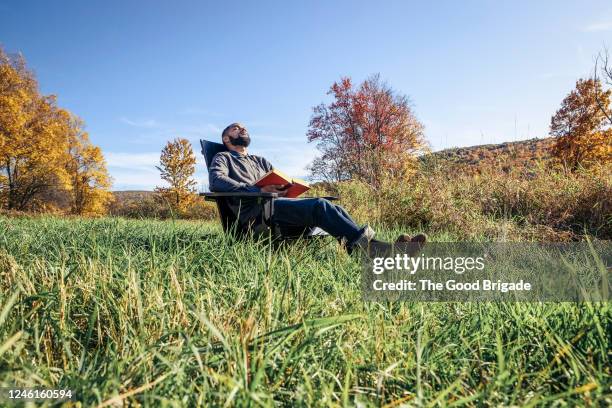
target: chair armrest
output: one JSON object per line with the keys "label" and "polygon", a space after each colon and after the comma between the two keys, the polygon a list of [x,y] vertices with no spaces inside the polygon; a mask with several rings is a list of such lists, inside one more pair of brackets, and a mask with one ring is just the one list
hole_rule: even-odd
{"label": "chair armrest", "polygon": [[203,193],[199,193],[200,196],[204,196],[205,200],[214,201],[218,198],[227,198],[231,197],[242,198],[265,198],[270,199],[279,197],[277,193],[261,192],[205,192]]}
{"label": "chair armrest", "polygon": [[[255,197],[270,198],[277,198],[279,197],[278,193],[258,192],[205,192],[203,193],[199,193],[200,196],[204,196],[208,200],[214,201],[218,197],[226,197],[224,198],[232,197],[257,198]],[[322,198],[332,201],[340,199],[336,196],[323,196]]]}

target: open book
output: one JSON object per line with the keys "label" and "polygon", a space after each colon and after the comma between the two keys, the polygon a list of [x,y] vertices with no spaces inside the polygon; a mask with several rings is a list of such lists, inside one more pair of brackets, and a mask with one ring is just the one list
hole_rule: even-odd
{"label": "open book", "polygon": [[278,170],[273,169],[258,180],[256,184],[258,187],[262,187],[270,185],[281,185],[285,186],[286,193],[285,197],[289,198],[293,198],[297,197],[311,188],[306,181],[296,178],[290,178]]}

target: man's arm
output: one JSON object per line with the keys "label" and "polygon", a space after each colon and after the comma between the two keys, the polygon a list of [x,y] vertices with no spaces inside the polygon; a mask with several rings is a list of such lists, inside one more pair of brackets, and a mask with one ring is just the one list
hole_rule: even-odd
{"label": "man's arm", "polygon": [[214,158],[209,169],[209,187],[211,191],[216,192],[259,192],[262,190],[257,186],[252,186],[246,183],[234,180],[228,176],[229,172],[228,166],[225,158],[218,155],[214,157]]}

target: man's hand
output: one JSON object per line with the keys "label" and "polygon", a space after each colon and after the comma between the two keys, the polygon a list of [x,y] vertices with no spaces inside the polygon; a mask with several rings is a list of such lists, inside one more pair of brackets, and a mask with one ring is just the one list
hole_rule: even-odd
{"label": "man's hand", "polygon": [[286,195],[287,192],[285,186],[281,185],[270,185],[262,187],[261,188],[261,192],[273,193],[277,193],[278,195],[282,197],[282,196]]}

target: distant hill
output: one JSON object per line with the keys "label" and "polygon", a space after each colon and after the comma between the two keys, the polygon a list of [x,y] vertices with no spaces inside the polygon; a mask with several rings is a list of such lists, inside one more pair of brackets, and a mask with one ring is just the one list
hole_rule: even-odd
{"label": "distant hill", "polygon": [[127,190],[123,191],[113,191],[113,193],[117,199],[126,200],[132,200],[141,199],[147,197],[152,197],[154,193],[153,191],[139,190]]}
{"label": "distant hill", "polygon": [[554,142],[554,138],[545,138],[541,139],[535,138],[533,139],[495,144],[479,145],[468,147],[462,147],[446,149],[421,156],[420,160],[424,163],[439,165],[456,166],[465,169],[470,169],[475,171],[480,168],[492,166],[499,167],[506,171],[518,168],[528,169],[534,166],[536,162],[549,161],[551,157],[550,149]]}

